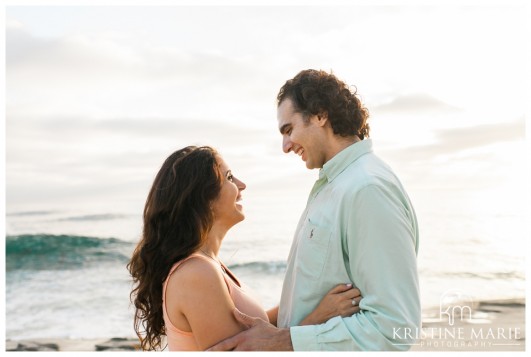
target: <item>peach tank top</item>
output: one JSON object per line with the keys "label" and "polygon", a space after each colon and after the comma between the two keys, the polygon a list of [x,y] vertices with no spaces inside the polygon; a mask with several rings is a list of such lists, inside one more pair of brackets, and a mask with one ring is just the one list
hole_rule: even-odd
{"label": "peach tank top", "polygon": [[[211,261],[210,259],[200,254],[194,253],[185,259],[175,264],[170,271],[163,285],[163,316],[165,325],[168,347],[170,351],[198,351],[200,350],[196,343],[193,333],[180,330],[171,323],[167,313],[165,300],[167,283],[171,274],[175,271],[185,262],[190,259],[195,257]],[[222,262],[223,276],[231,297],[236,307],[241,311],[250,316],[259,317],[266,321],[269,321],[265,311],[257,300],[253,298],[252,293],[249,288],[241,284]]]}

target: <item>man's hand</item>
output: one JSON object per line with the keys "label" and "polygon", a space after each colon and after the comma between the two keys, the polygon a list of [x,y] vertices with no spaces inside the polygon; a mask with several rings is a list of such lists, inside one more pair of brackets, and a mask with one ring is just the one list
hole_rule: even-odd
{"label": "man's hand", "polygon": [[236,335],[222,341],[208,349],[208,351],[293,351],[289,329],[279,329],[259,318],[251,317],[234,308],[233,313],[237,321],[249,329],[243,331]]}

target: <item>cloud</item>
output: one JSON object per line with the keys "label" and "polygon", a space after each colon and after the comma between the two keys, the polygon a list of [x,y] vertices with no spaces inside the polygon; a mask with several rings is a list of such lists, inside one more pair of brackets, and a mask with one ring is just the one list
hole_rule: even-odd
{"label": "cloud", "polygon": [[46,41],[36,39],[29,33],[21,22],[7,16],[6,23],[6,31],[5,35],[6,43],[6,66],[8,66],[20,63],[26,58],[28,58],[31,53],[46,45]]}
{"label": "cloud", "polygon": [[[442,129],[435,131],[435,143],[427,145],[414,145],[401,148],[395,148],[384,152],[384,156],[389,158],[393,161],[400,162],[412,167],[416,165],[420,167],[436,167],[435,161],[440,160],[446,162],[452,159],[463,160],[489,161],[484,151],[491,151],[491,149],[482,149],[493,145],[525,140],[525,121],[522,117],[522,119],[505,123],[487,124],[460,128]],[[491,153],[490,162],[494,159]]]}
{"label": "cloud", "polygon": [[435,131],[435,143],[427,145],[417,145],[389,150],[381,150],[382,156],[401,172],[401,176],[413,187],[434,189],[449,188],[464,188],[477,190],[479,187],[499,185],[515,176],[520,176],[521,162],[523,155],[522,148],[525,137],[525,122],[523,118],[518,120],[502,123],[480,125],[460,128],[444,129]]}
{"label": "cloud", "polygon": [[[59,81],[67,80],[71,83],[77,79],[94,77],[101,78],[108,76],[118,79],[148,79],[154,82],[172,82],[177,79],[184,83],[223,83],[229,86],[233,83],[245,79],[252,82],[256,74],[256,60],[260,58],[260,46],[256,45],[250,50],[238,55],[226,50],[217,49],[221,44],[214,42],[215,36],[208,36],[208,32],[195,34],[183,34],[184,28],[175,28],[180,33],[174,34],[196,44],[191,48],[168,42],[156,43],[148,38],[135,38],[133,34],[126,35],[103,31],[76,33],[65,33],[58,37],[40,37],[33,34],[20,22],[9,18],[6,30],[6,61],[8,74],[17,75],[24,71],[31,71],[35,74],[58,76]],[[170,34],[154,34],[166,38]],[[38,81],[40,77],[33,77],[33,81]],[[221,30],[218,36],[223,36]],[[253,38],[249,35],[249,42]],[[71,76],[66,78],[61,75]]]}
{"label": "cloud", "polygon": [[[35,198],[42,197],[48,198],[52,192],[57,196],[69,196],[77,189],[80,196],[88,192],[108,192],[113,187],[120,191],[144,185],[151,180],[165,158],[174,151],[188,145],[209,145],[217,148],[235,169],[257,174],[257,180],[271,167],[263,167],[259,162],[270,162],[269,155],[273,148],[278,149],[276,154],[280,155],[280,140],[273,125],[268,129],[240,126],[225,120],[216,121],[180,118],[167,119],[157,118],[118,118],[96,119],[85,117],[47,117],[29,118],[8,116],[6,132],[6,186],[9,192],[8,203],[33,191]],[[39,185],[34,185],[37,176]],[[48,187],[43,193],[41,187]]]}
{"label": "cloud", "polygon": [[374,106],[370,110],[377,113],[394,112],[392,113],[403,112],[407,112],[416,113],[429,111],[432,112],[454,112],[460,110],[460,109],[426,94],[420,93],[414,93],[416,94],[397,95],[394,99],[387,103]]}
{"label": "cloud", "polygon": [[270,88],[276,88],[282,84],[280,80],[273,82],[274,67],[261,66],[264,60],[259,58],[259,53],[250,50],[248,56],[234,56],[231,52],[213,51],[211,40],[190,50],[174,46],[170,43],[153,44],[145,40],[136,42],[132,39],[104,32],[68,34],[53,38],[43,38],[33,35],[21,24],[11,20],[13,24],[6,29],[6,51],[7,107],[8,111],[32,115],[59,115],[126,116],[161,116],[172,117],[179,113],[184,116],[209,116],[213,118],[230,106],[242,116],[261,105],[273,105],[274,93],[270,93]]}
{"label": "cloud", "polygon": [[438,155],[449,155],[467,150],[499,143],[518,140],[523,140],[525,137],[525,121],[522,117],[520,120],[505,123],[487,124],[461,128],[442,129],[435,132],[436,141],[433,145],[416,146],[408,147],[401,151],[409,157],[429,158]]}
{"label": "cloud", "polygon": [[525,121],[522,117],[520,120],[506,123],[501,123],[481,125],[470,127],[439,130],[436,134],[440,141],[440,145],[453,148],[456,150],[462,150],[474,147],[488,145],[501,142],[516,140],[521,140],[525,138]]}

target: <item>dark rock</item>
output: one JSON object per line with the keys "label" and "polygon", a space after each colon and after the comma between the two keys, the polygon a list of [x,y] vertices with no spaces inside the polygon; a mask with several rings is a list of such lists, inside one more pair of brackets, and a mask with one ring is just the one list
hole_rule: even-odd
{"label": "dark rock", "polygon": [[140,345],[138,339],[117,338],[113,338],[103,343],[95,345],[96,351],[134,351],[140,349]]}
{"label": "dark rock", "polygon": [[54,343],[39,343],[32,341],[28,341],[20,342],[10,341],[6,346],[6,351],[59,351],[59,346]]}

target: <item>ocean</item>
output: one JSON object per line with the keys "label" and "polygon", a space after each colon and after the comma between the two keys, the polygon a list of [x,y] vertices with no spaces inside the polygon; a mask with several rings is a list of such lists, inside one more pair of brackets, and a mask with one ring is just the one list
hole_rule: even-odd
{"label": "ocean", "polygon": [[[132,285],[126,266],[140,234],[142,224],[140,211],[106,212],[101,213],[59,210],[8,211],[6,218],[6,339],[57,338],[98,338],[134,336],[133,323],[133,310],[129,298]],[[520,298],[525,296],[524,242],[525,238],[523,213],[517,210],[497,210],[475,205],[467,207],[462,203],[458,212],[445,193],[440,193],[440,200],[431,192],[416,191],[413,199],[420,223],[421,239],[418,260],[422,303],[424,309],[437,306],[440,298],[447,290],[458,290],[478,300]],[[265,192],[261,195],[251,195],[244,201],[247,219],[228,232],[221,249],[220,257],[238,277],[255,291],[267,309],[278,303],[293,231],[306,199],[298,195],[297,199],[284,197],[288,205],[279,205],[276,197]],[[477,200],[471,196],[466,201],[461,194],[460,203]]]}

